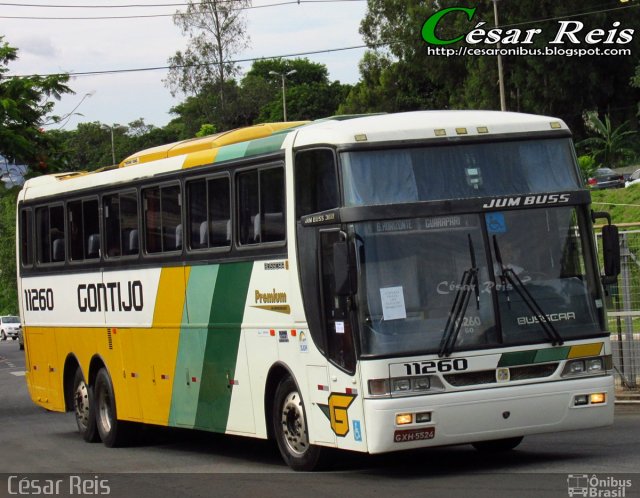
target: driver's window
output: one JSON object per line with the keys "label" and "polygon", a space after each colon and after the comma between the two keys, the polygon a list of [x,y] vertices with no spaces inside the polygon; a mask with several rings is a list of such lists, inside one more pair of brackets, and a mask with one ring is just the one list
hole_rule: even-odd
{"label": "driver's window", "polygon": [[314,149],[298,152],[295,157],[295,183],[296,205],[296,220],[307,214],[319,212],[338,207],[339,203],[338,185],[337,181],[334,152],[330,149]]}

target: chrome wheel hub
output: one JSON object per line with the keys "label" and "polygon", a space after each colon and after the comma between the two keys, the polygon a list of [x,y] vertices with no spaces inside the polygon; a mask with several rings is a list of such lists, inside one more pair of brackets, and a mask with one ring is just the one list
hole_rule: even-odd
{"label": "chrome wheel hub", "polygon": [[290,392],[286,398],[283,404],[281,416],[281,421],[284,439],[291,453],[297,455],[302,455],[308,450],[309,444],[304,414],[304,410],[301,398],[298,392]]}
{"label": "chrome wheel hub", "polygon": [[89,401],[89,394],[88,389],[84,381],[81,381],[76,388],[74,399],[76,421],[83,430],[87,428],[89,424],[89,414],[90,410]]}

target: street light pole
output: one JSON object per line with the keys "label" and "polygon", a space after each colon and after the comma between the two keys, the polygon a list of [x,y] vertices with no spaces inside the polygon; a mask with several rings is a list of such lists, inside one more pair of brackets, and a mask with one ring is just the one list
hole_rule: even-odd
{"label": "street light pole", "polygon": [[112,161],[112,165],[115,165],[116,163],[115,155],[114,142],[114,137],[113,126],[114,125],[110,126],[111,138],[111,143]]}
{"label": "street light pole", "polygon": [[283,117],[285,122],[287,121],[286,100],[285,85],[286,77],[297,73],[297,70],[294,69],[287,72],[279,73],[275,71],[269,71],[269,75],[281,76],[282,88],[283,112]]}
{"label": "street light pole", "polygon": [[[498,51],[497,57],[499,86],[500,100],[501,111],[506,111],[506,100],[505,95],[504,80],[502,60],[500,52],[501,45],[498,41],[497,47]],[[498,0],[492,0],[494,9],[494,17],[496,29],[499,25],[498,15],[498,11],[497,4]]]}
{"label": "street light pole", "polygon": [[110,131],[111,145],[112,161],[112,165],[116,164],[115,154],[114,141],[114,131],[113,131],[115,124],[110,125],[104,124],[100,125],[104,128],[108,128]]}

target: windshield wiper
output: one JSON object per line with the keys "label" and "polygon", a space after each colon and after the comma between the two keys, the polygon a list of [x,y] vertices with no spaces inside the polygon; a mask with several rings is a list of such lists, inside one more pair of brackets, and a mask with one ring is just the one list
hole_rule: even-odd
{"label": "windshield wiper", "polygon": [[493,235],[493,240],[496,259],[500,267],[501,273],[499,276],[504,290],[506,294],[508,306],[511,307],[511,303],[508,291],[507,283],[511,285],[521,297],[523,301],[529,309],[535,316],[543,330],[551,342],[553,346],[560,345],[564,343],[563,339],[538,303],[528,290],[522,281],[511,267],[505,266],[501,254],[496,235]]}
{"label": "windshield wiper", "polygon": [[475,253],[470,233],[468,239],[471,262],[471,267],[465,270],[462,276],[461,281],[456,293],[454,301],[447,320],[440,345],[439,357],[448,356],[452,353],[470,300],[472,288],[475,294],[477,310],[479,309],[480,301],[478,278],[478,271]]}

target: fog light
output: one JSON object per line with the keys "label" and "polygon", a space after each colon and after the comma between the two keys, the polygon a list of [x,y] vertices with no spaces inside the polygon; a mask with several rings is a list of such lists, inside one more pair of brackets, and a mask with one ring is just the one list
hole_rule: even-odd
{"label": "fog light", "polygon": [[422,412],[416,414],[416,423],[423,423],[430,422],[431,420],[431,412]]}
{"label": "fog light", "polygon": [[581,406],[586,405],[590,402],[587,395],[576,395],[574,399],[574,405],[577,406]]}
{"label": "fog light", "polygon": [[593,404],[600,404],[605,403],[606,399],[606,397],[605,393],[594,393],[589,396],[590,403]]}
{"label": "fog light", "polygon": [[413,421],[413,415],[411,414],[397,414],[396,417],[396,425],[404,425],[411,424]]}

